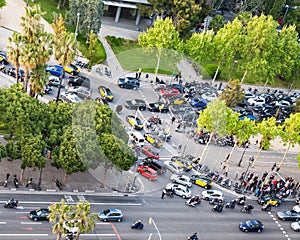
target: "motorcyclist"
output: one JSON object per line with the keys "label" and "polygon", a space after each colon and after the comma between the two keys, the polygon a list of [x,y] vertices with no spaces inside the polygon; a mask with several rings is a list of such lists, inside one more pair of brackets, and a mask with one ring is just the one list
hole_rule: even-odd
{"label": "motorcyclist", "polygon": [[136,227],[138,227],[142,225],[142,224],[141,220],[137,220],[135,223]]}
{"label": "motorcyclist", "polygon": [[198,240],[197,232],[196,231],[193,235],[188,238],[190,240]]}

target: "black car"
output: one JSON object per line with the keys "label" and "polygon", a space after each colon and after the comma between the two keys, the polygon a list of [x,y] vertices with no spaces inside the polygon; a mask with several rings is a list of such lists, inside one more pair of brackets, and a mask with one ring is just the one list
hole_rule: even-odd
{"label": "black car", "polygon": [[300,219],[300,212],[297,212],[293,210],[289,210],[287,211],[281,211],[277,212],[277,216],[280,220],[287,221],[285,220],[290,221],[299,221]]}
{"label": "black car", "polygon": [[[8,68],[7,73],[8,75],[14,77],[15,79],[16,75],[16,68]],[[25,74],[24,70],[23,70],[19,68],[18,76],[20,80],[20,81],[24,81],[25,75]]]}
{"label": "black car", "polygon": [[158,160],[151,158],[147,158],[143,160],[140,164],[140,165],[144,166],[148,166],[153,169],[158,173],[161,174],[166,172],[166,167],[163,161]]}
{"label": "black car", "polygon": [[119,87],[129,89],[136,89],[140,86],[140,82],[137,78],[131,77],[126,77],[124,78],[119,78],[119,79],[118,83]]}
{"label": "black car", "polygon": [[150,110],[148,111],[155,112],[167,113],[169,110],[167,105],[161,102],[156,102],[154,103],[149,103],[148,109]]}
{"label": "black car", "polygon": [[45,208],[39,208],[41,209],[34,210],[30,212],[29,211],[28,217],[33,220],[35,221],[42,220],[48,220],[48,216],[50,212],[49,209]]}
{"label": "black car", "polygon": [[81,86],[85,87],[89,89],[90,87],[90,80],[88,78],[81,76],[70,76],[68,82],[69,86]]}
{"label": "black car", "polygon": [[282,201],[278,198],[274,197],[270,195],[265,195],[260,197],[259,197],[257,201],[259,204],[263,205],[267,203],[268,201],[272,206],[276,206],[276,207],[280,205]]}
{"label": "black car", "polygon": [[129,109],[132,109],[137,110],[137,109],[141,110],[145,110],[146,108],[146,102],[144,100],[138,99],[132,99],[134,100],[126,101],[125,106],[126,107]]}
{"label": "black car", "polygon": [[259,232],[263,231],[264,227],[264,226],[261,221],[255,220],[248,220],[244,222],[241,222],[239,226],[239,227],[241,231],[246,232]]}

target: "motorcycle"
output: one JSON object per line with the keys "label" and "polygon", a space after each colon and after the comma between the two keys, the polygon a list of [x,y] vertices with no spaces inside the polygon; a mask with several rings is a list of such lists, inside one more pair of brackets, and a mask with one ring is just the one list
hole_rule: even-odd
{"label": "motorcycle", "polygon": [[249,215],[254,207],[250,204],[248,204],[248,205],[243,207],[242,209],[241,207],[241,212],[244,213],[249,213]]}
{"label": "motorcycle", "polygon": [[19,187],[19,183],[17,177],[17,175],[14,175],[14,182],[15,188],[18,188]]}
{"label": "motorcycle", "polygon": [[194,196],[186,201],[186,205],[188,206],[195,207],[196,205],[201,203],[201,197],[200,199],[199,195],[195,195],[197,196]]}
{"label": "motorcycle", "polygon": [[223,200],[221,199],[212,199],[208,202],[212,205],[221,204],[223,203]]}
{"label": "motorcycle", "polygon": [[8,174],[7,172],[6,177],[4,184],[5,189],[6,188],[8,184],[8,180],[10,176],[9,172]]}
{"label": "motorcycle", "polygon": [[63,186],[61,182],[56,178],[55,181],[56,186],[60,189],[58,190],[63,190]]}
{"label": "motorcycle", "polygon": [[223,208],[223,204],[215,204],[212,209],[213,212],[222,212]]}
{"label": "motorcycle", "polygon": [[244,205],[246,201],[246,197],[244,196],[240,196],[242,197],[238,197],[236,200],[236,204],[238,205],[242,205],[243,206]]}
{"label": "motorcycle", "polygon": [[272,209],[271,204],[264,204],[261,209],[263,211],[271,211],[271,207]]}
{"label": "motorcycle", "polygon": [[11,199],[7,201],[6,202],[4,206],[4,208],[16,208],[18,204],[18,200]]}
{"label": "motorcycle", "polygon": [[225,207],[225,208],[229,208],[234,209],[236,204],[236,202],[237,201],[233,200],[229,202],[228,202]]}
{"label": "motorcycle", "polygon": [[134,222],[131,227],[131,229],[143,229],[144,225],[141,221],[142,220],[137,220],[139,221]]}
{"label": "motorcycle", "polygon": [[27,181],[26,188],[30,186],[29,185],[33,183],[33,177],[30,177]]}
{"label": "motorcycle", "polygon": [[68,233],[66,236],[66,240],[74,240],[75,238],[75,234],[73,233]]}
{"label": "motorcycle", "polygon": [[189,237],[188,236],[188,240],[198,240],[198,238],[197,233],[195,233]]}

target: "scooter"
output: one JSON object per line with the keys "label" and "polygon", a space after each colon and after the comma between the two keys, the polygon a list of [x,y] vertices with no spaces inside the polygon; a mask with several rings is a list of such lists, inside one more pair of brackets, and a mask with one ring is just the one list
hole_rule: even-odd
{"label": "scooter", "polygon": [[66,236],[66,240],[71,240],[75,239],[75,234],[73,233],[68,233]]}
{"label": "scooter", "polygon": [[26,187],[26,188],[30,186],[29,185],[33,183],[33,177],[30,177],[27,182]]}
{"label": "scooter", "polygon": [[144,225],[141,221],[142,220],[137,220],[139,221],[134,222],[131,227],[131,229],[141,229],[139,230],[143,229]]}
{"label": "scooter", "polygon": [[6,188],[8,184],[8,180],[10,176],[9,172],[8,174],[7,172],[6,177],[4,184],[5,189]]}
{"label": "scooter", "polygon": [[19,187],[19,183],[17,177],[17,175],[14,175],[14,182],[15,188],[18,188]]}
{"label": "scooter", "polygon": [[189,206],[194,207],[199,204],[201,203],[201,197],[200,199],[199,195],[195,195],[197,196],[194,196],[186,201],[186,205]]}
{"label": "scooter", "polygon": [[212,209],[213,212],[222,212],[223,208],[223,204],[215,204]]}
{"label": "scooter", "polygon": [[244,196],[240,196],[242,197],[238,197],[236,200],[236,204],[238,205],[242,205],[243,206],[244,205],[246,201],[246,197]]}
{"label": "scooter", "polygon": [[254,207],[250,204],[248,204],[248,205],[243,207],[241,210],[242,213],[249,213],[249,215]]}
{"label": "scooter", "polygon": [[61,182],[56,178],[55,181],[56,186],[60,189],[58,190],[63,190],[63,186]]}
{"label": "scooter", "polygon": [[7,201],[6,202],[4,206],[4,208],[16,208],[18,204],[18,200],[11,199]]}
{"label": "scooter", "polygon": [[197,233],[195,233],[189,237],[188,236],[188,240],[198,240],[198,238]]}
{"label": "scooter", "polygon": [[228,202],[225,207],[225,208],[229,208],[234,209],[236,204],[236,202],[237,201],[233,200],[229,202]]}
{"label": "scooter", "polygon": [[264,204],[261,209],[263,211],[271,211],[272,207],[271,208],[271,204]]}

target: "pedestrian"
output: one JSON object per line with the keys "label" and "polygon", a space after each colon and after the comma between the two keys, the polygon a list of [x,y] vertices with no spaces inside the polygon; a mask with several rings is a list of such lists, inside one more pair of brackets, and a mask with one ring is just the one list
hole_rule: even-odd
{"label": "pedestrian", "polygon": [[138,72],[135,73],[135,78],[138,78]]}
{"label": "pedestrian", "polygon": [[173,125],[176,119],[174,115],[171,119],[171,122]]}
{"label": "pedestrian", "polygon": [[228,175],[228,167],[227,166],[224,174],[226,178]]}
{"label": "pedestrian", "polygon": [[164,199],[165,193],[166,195],[166,191],[167,190],[163,189],[161,197],[161,199]]}
{"label": "pedestrian", "polygon": [[236,170],[235,180],[238,179],[239,172],[237,171]]}
{"label": "pedestrian", "polygon": [[274,163],[271,169],[271,172],[272,170],[273,172],[276,167],[276,163]]}
{"label": "pedestrian", "polygon": [[279,172],[280,168],[281,167],[277,167],[276,172]]}

